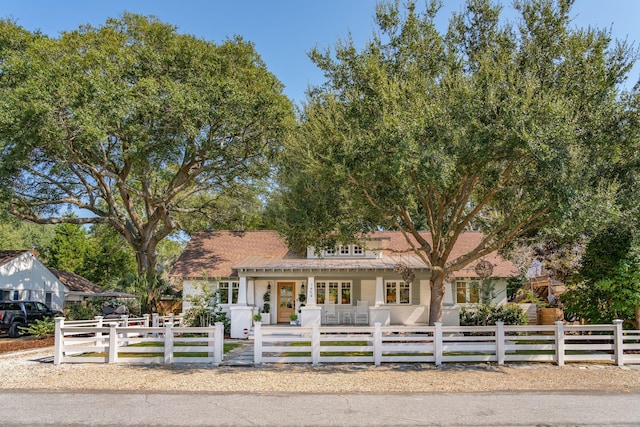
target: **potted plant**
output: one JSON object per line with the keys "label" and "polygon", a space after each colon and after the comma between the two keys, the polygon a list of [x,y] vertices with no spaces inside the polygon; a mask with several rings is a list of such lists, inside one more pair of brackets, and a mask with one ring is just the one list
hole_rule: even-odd
{"label": "potted plant", "polygon": [[262,320],[262,315],[261,313],[258,313],[254,314],[253,318],[254,322],[261,322]]}
{"label": "potted plant", "polygon": [[263,324],[270,324],[270,292],[268,291],[264,293],[263,298],[264,303],[262,309],[262,320]]}
{"label": "potted plant", "polygon": [[297,325],[298,316],[295,312],[291,314],[290,315],[290,324],[293,325]]}

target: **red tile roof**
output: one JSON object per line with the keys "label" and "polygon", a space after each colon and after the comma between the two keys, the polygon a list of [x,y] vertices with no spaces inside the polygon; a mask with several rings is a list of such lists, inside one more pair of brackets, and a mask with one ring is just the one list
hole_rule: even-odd
{"label": "red tile roof", "polygon": [[[385,240],[383,258],[378,260],[357,259],[353,260],[335,258],[313,259],[306,259],[304,255],[297,254],[289,250],[283,237],[274,231],[248,231],[244,232],[222,231],[198,232],[194,235],[174,266],[170,276],[187,278],[210,277],[235,277],[234,267],[245,269],[257,268],[272,269],[316,269],[321,267],[329,269],[383,269],[393,268],[393,264],[400,259],[409,264],[414,268],[420,268],[421,262],[415,255],[408,253],[401,254],[397,252],[408,249],[407,241],[400,232],[390,231],[376,232],[369,238]],[[494,266],[492,277],[510,277],[518,274],[516,267],[495,252],[483,258]],[[452,253],[453,258],[459,256],[476,247],[483,235],[477,232],[462,233]],[[473,264],[455,273],[456,277],[476,277]],[[430,240],[429,233],[425,233],[425,237]]]}

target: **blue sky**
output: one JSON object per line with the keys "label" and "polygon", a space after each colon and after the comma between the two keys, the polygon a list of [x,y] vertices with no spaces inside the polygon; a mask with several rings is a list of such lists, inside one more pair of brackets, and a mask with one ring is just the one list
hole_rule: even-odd
{"label": "blue sky", "polygon": [[[307,57],[307,52],[315,46],[330,47],[340,38],[345,39],[350,33],[358,46],[363,46],[372,33],[376,0],[144,0],[0,0],[0,17],[13,19],[30,31],[38,29],[51,36],[56,36],[61,32],[75,29],[82,24],[102,25],[108,17],[119,17],[124,11],[157,16],[160,20],[177,26],[179,32],[191,34],[203,39],[219,42],[228,37],[239,35],[253,43],[270,70],[285,84],[285,93],[299,105],[304,99],[304,93],[309,84],[321,84],[323,75]],[[627,39],[637,45],[640,40],[640,0],[576,0],[572,13],[574,25],[582,27],[590,26],[611,29],[615,38]],[[459,11],[464,1],[460,0],[443,0],[444,5],[439,16],[440,27],[444,30],[452,11]],[[630,86],[639,79],[640,66],[636,66],[630,76]],[[511,1],[502,1],[507,19],[511,8]]]}

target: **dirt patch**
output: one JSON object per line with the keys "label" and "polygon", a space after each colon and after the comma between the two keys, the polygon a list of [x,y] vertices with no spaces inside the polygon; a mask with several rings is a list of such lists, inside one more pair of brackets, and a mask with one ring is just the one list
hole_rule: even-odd
{"label": "dirt patch", "polygon": [[40,348],[54,346],[54,337],[48,337],[41,340],[31,336],[24,336],[26,337],[14,338],[0,338],[0,354],[5,353],[24,350]]}

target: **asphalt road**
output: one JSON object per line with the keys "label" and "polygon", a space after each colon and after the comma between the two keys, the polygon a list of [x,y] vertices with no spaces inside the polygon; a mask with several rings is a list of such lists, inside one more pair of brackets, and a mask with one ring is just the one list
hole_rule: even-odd
{"label": "asphalt road", "polygon": [[569,392],[565,393],[433,393],[423,394],[220,394],[198,393],[62,392],[27,390],[1,390],[0,395],[0,425],[8,427],[17,426],[281,426],[565,426],[640,426],[640,393]]}

